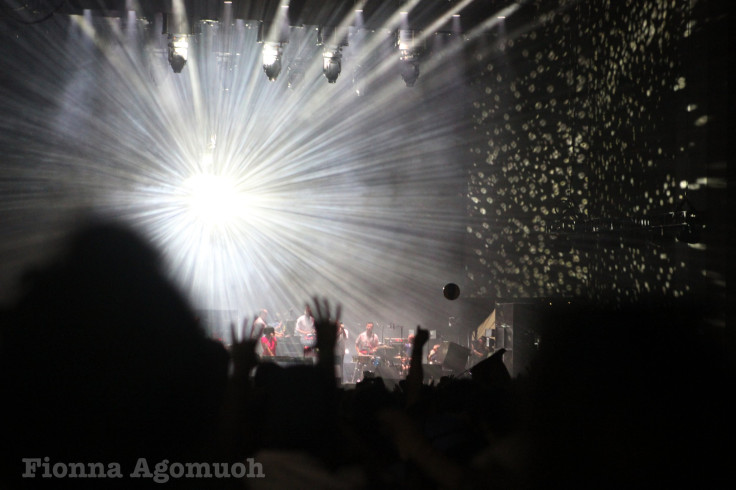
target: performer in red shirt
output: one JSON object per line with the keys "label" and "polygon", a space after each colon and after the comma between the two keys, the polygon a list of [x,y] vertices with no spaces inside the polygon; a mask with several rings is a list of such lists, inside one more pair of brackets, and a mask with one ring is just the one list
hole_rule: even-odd
{"label": "performer in red shirt", "polygon": [[274,327],[265,327],[263,330],[263,335],[260,340],[261,345],[262,349],[262,357],[272,357],[276,356],[276,352],[277,340],[275,336],[275,331]]}

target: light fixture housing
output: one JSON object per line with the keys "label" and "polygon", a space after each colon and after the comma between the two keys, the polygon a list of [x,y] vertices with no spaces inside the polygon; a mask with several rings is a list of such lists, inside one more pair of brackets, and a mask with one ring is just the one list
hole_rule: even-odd
{"label": "light fixture housing", "polygon": [[275,41],[267,41],[263,43],[262,54],[263,69],[270,81],[275,81],[278,77],[281,71],[282,66],[283,46],[281,42]]}
{"label": "light fixture housing", "polygon": [[338,48],[333,50],[325,48],[323,51],[323,73],[329,83],[335,83],[341,72],[342,64],[341,65],[342,55],[340,48]]}
{"label": "light fixture housing", "polygon": [[189,42],[189,35],[185,34],[168,34],[168,61],[174,73],[181,73],[188,60]]}
{"label": "light fixture housing", "polygon": [[186,13],[175,11],[163,15],[162,33],[167,35],[167,41],[168,61],[174,73],[181,73],[187,62],[189,53],[190,43],[194,35],[199,28],[198,24],[194,22],[194,18],[188,17]]}
{"label": "light fixture housing", "polygon": [[417,80],[420,73],[419,67],[420,61],[426,53],[426,42],[418,31],[407,29],[399,29],[397,39],[397,45],[399,52],[399,68],[400,74],[407,87],[413,87]]}
{"label": "light fixture housing", "polygon": [[282,5],[272,23],[266,22],[259,22],[258,37],[257,42],[263,45],[262,52],[262,61],[264,70],[270,82],[276,81],[282,69],[284,50],[289,41],[288,5]]}
{"label": "light fixture housing", "polygon": [[342,66],[342,48],[348,45],[348,40],[349,30],[346,28],[341,28],[329,26],[324,26],[319,28],[318,33],[318,45],[323,46],[323,74],[329,83],[335,83],[341,72]]}

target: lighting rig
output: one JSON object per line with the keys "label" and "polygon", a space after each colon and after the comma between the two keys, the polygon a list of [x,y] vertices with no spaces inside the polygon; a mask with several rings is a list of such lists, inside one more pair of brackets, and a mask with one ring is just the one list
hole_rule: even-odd
{"label": "lighting rig", "polygon": [[[135,17],[151,25],[163,25],[161,34],[166,35],[167,57],[174,74],[184,71],[193,51],[191,47],[197,36],[201,34],[203,23],[229,23],[240,20],[248,24],[259,23],[258,43],[262,45],[263,70],[270,81],[276,80],[285,65],[291,87],[295,86],[304,72],[304,60],[291,64],[284,60],[285,47],[289,41],[289,27],[315,26],[319,32],[317,45],[322,47],[323,73],[329,83],[335,83],[342,71],[348,39],[360,30],[360,37],[388,31],[393,33],[398,54],[398,71],[407,86],[414,86],[419,76],[420,61],[428,55],[427,38],[447,27],[445,34],[459,35],[460,15],[459,10],[463,11],[463,28],[471,29],[474,22],[480,23],[499,0],[224,0],[78,0],[19,2],[12,0],[0,0],[0,6],[13,12],[13,20],[24,23],[39,23],[55,15],[82,15],[91,11],[96,16],[125,18],[134,11]],[[358,64],[350,78],[355,84],[355,76],[362,70]],[[365,91],[362,85],[354,90],[360,95]]]}

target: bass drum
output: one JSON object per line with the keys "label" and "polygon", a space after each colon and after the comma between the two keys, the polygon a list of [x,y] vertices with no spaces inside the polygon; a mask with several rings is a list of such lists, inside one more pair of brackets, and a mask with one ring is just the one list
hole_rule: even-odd
{"label": "bass drum", "polygon": [[308,335],[301,336],[300,339],[300,343],[305,347],[314,347],[316,344],[316,334],[306,334]]}

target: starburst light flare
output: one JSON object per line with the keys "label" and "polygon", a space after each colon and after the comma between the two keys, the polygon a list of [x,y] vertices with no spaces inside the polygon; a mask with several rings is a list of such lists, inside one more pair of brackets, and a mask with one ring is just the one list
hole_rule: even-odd
{"label": "starburst light flare", "polygon": [[[369,73],[367,97],[356,98],[348,79],[326,85],[314,26],[292,27],[284,58],[305,60],[303,81],[291,91],[285,76],[271,83],[263,75],[257,24],[245,20],[227,26],[202,22],[199,35],[189,37],[186,69],[174,74],[166,60],[166,40],[154,24],[121,33],[120,19],[55,16],[42,26],[24,26],[16,37],[3,34],[2,70],[10,75],[9,91],[0,93],[1,125],[15,129],[0,136],[0,143],[9,149],[4,163],[7,179],[19,189],[2,195],[0,208],[4,217],[20,209],[2,252],[14,259],[8,269],[16,274],[42,253],[21,255],[21,250],[35,244],[51,244],[80,209],[92,209],[129,222],[152,237],[164,253],[172,276],[198,309],[224,311],[236,322],[263,307],[275,312],[300,309],[315,293],[342,303],[347,322],[423,323],[429,325],[447,317],[446,305],[438,300],[442,285],[461,276],[465,175],[460,161],[461,133],[467,128],[459,68],[438,67],[422,75],[427,79],[409,94],[383,51],[391,46],[379,39],[345,48],[344,63],[348,71],[357,63]],[[19,80],[33,80],[23,88]]]}

